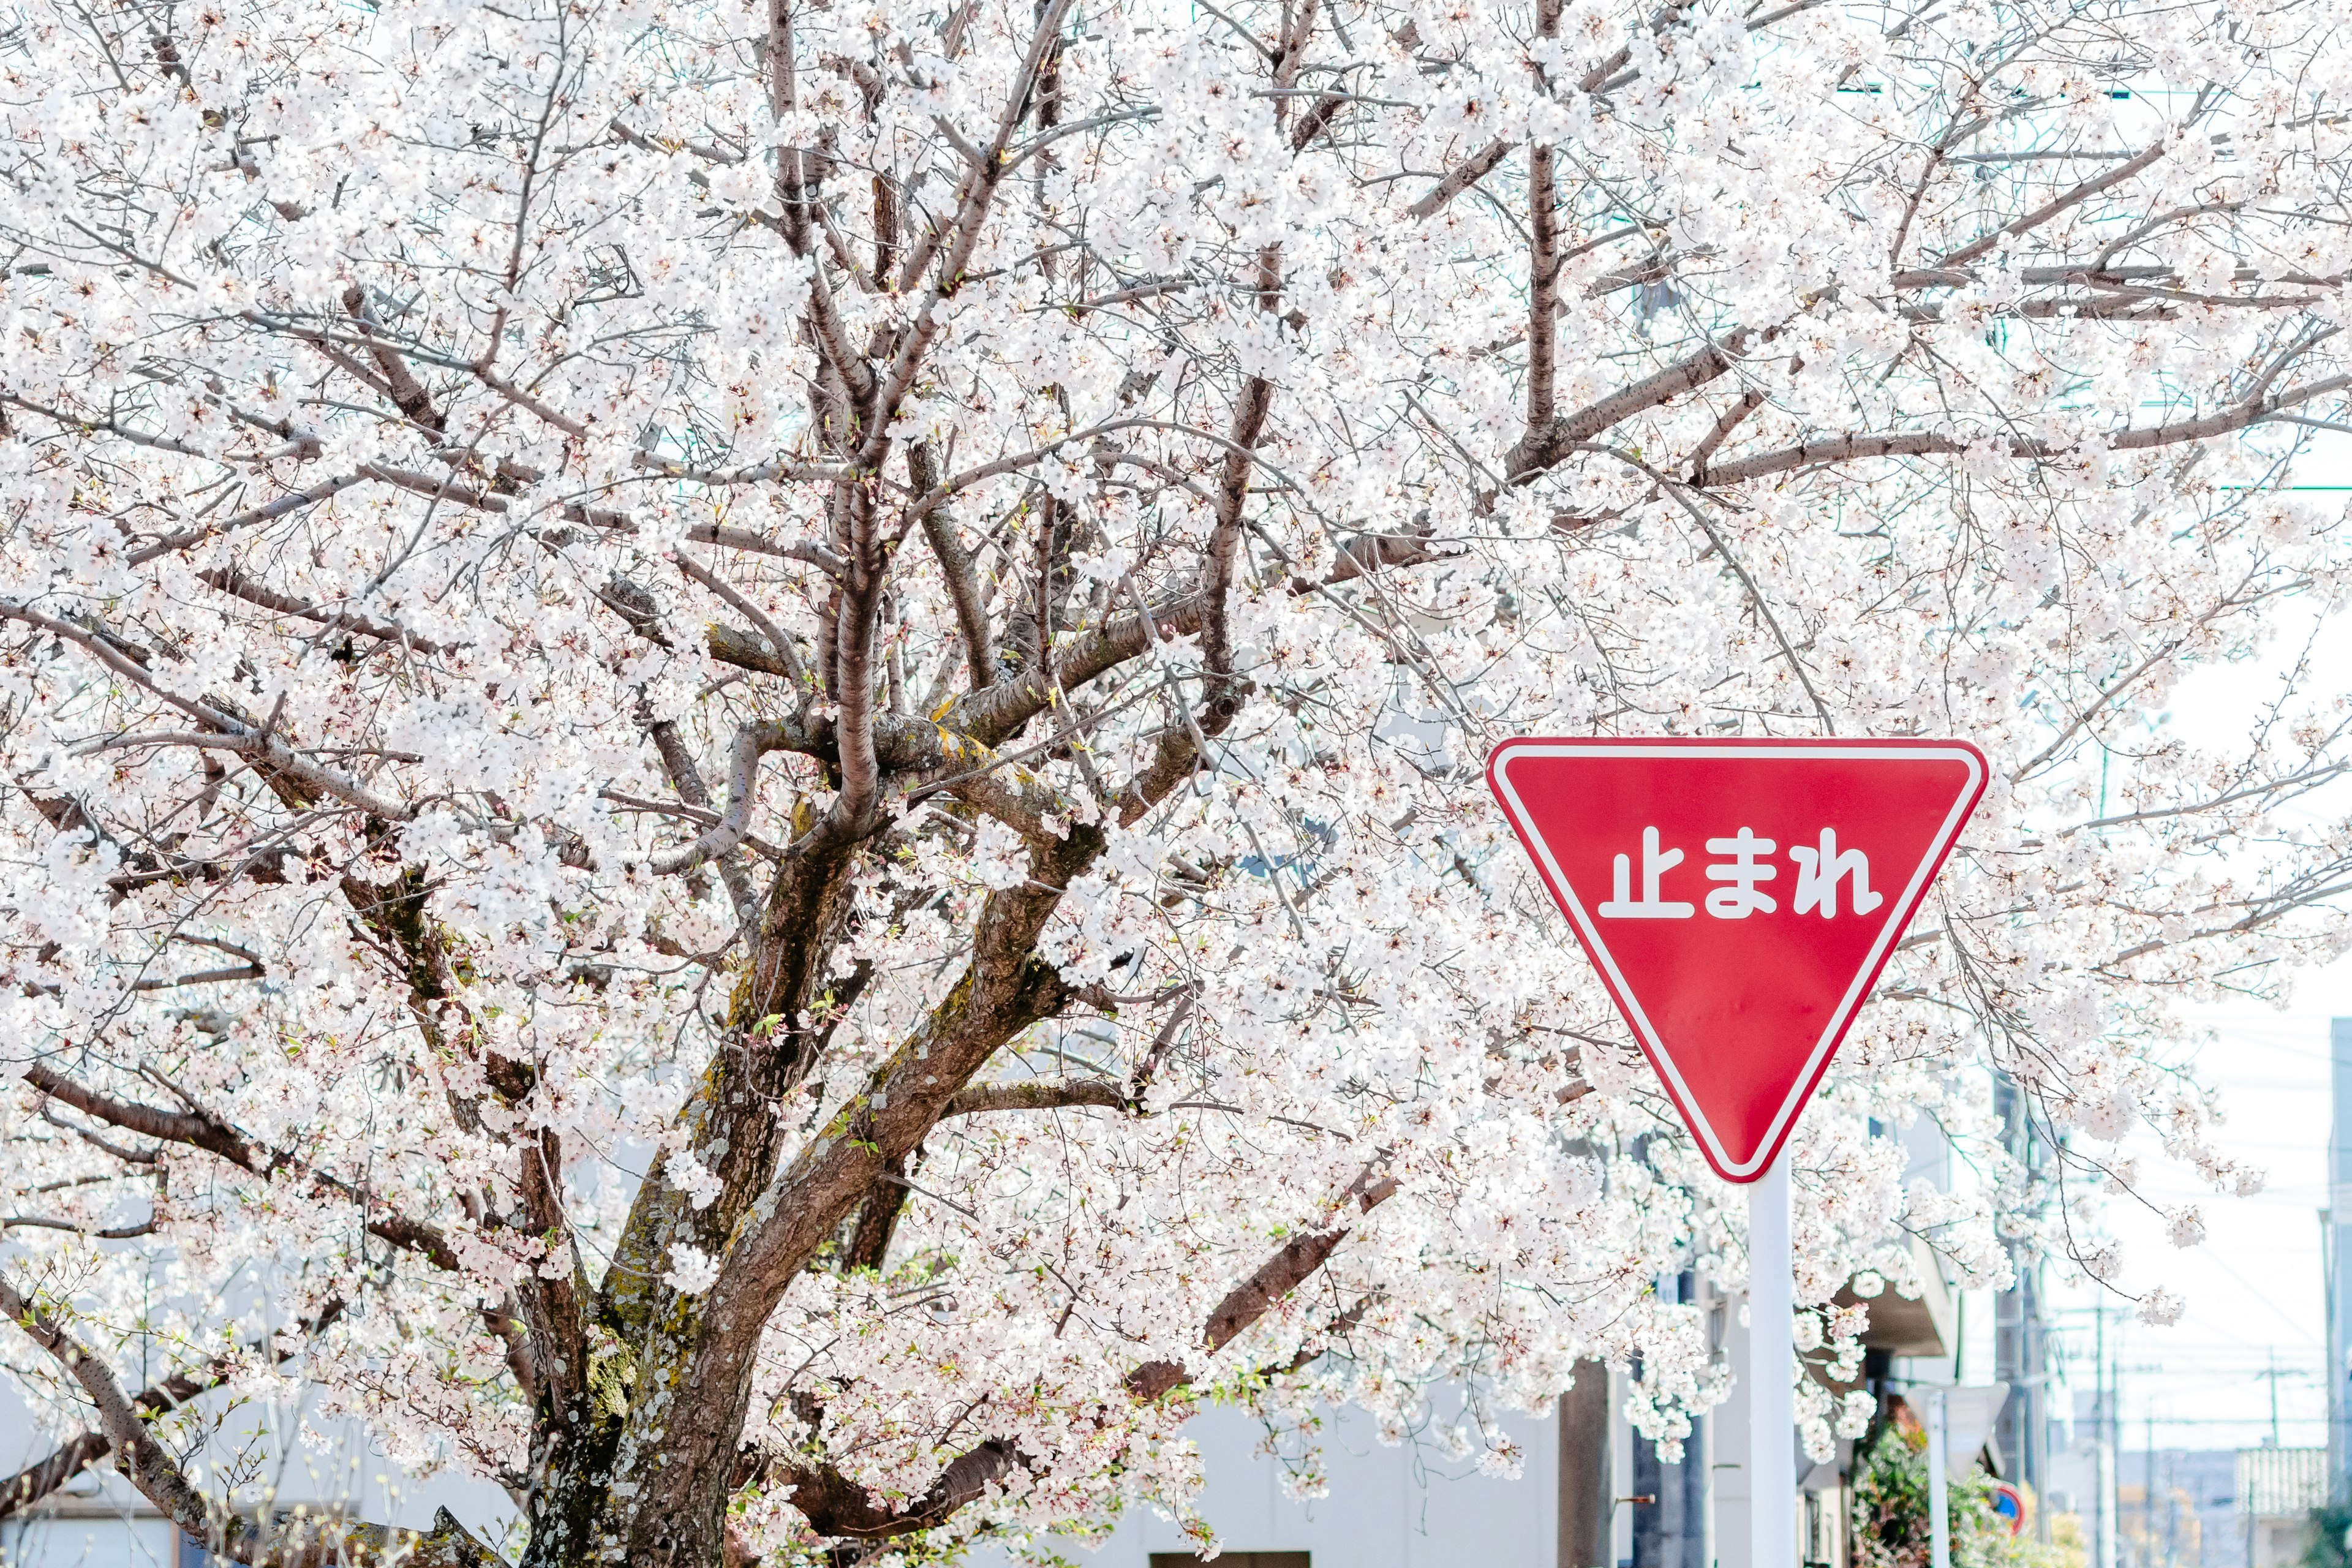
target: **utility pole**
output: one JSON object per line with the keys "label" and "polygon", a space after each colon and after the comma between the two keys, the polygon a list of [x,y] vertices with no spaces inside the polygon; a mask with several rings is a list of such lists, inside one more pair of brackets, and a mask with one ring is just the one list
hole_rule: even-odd
{"label": "utility pole", "polygon": [[[2126,1321],[2119,1317],[2117,1342],[2113,1352],[2113,1362],[2109,1380],[2113,1401],[2103,1423],[2108,1442],[2112,1464],[2105,1480],[2110,1490],[2106,1500],[2112,1511],[2117,1537],[2121,1535],[2120,1480],[2123,1459],[2121,1431],[2122,1378],[2124,1371],[2121,1355],[2128,1326]],[[2111,1557],[2104,1568],[2115,1568],[2115,1556]],[[2144,1568],[2136,1562],[2135,1568]]]}
{"label": "utility pole", "polygon": [[2166,1473],[2168,1482],[2166,1502],[2167,1523],[2166,1559],[2167,1568],[2179,1568],[2179,1500],[2176,1489],[2168,1485],[2174,1477],[2173,1460],[2168,1456]]}
{"label": "utility pole", "polygon": [[[2040,1267],[2013,1242],[2009,1246],[2014,1284],[1995,1299],[1995,1377],[2008,1384],[2011,1392],[1995,1423],[1997,1443],[2005,1463],[2022,1485],[2038,1495],[2047,1481],[2047,1342],[2042,1319],[2044,1310]],[[2000,1074],[1994,1083],[1994,1112],[2002,1123],[2002,1139],[2011,1157],[2022,1169],[2029,1194],[2038,1203],[2042,1198],[2045,1154],[2028,1098],[2007,1074]],[[2047,1511],[2036,1510],[2036,1540],[2046,1542]]]}
{"label": "utility pole", "polygon": [[[2144,1488],[2137,1531],[2126,1529],[2127,1517],[2118,1494],[2111,1493],[2118,1552],[2126,1568],[2158,1568],[2155,1524],[2156,1460],[2154,1394],[2151,1391],[2143,1408],[2144,1430]],[[2118,1311],[2118,1335],[2109,1372],[2116,1405],[2108,1423],[2113,1467],[2105,1479],[2106,1484],[2119,1488],[2126,1456],[2122,1445],[2121,1382],[2126,1373],[2154,1373],[2163,1371],[2161,1363],[2147,1362],[2126,1364],[2120,1359],[2130,1319]]]}
{"label": "utility pole", "polygon": [[2337,1017],[2331,1021],[2332,1126],[2329,1145],[2329,1184],[2327,1207],[2322,1211],[2326,1318],[2327,1447],[2329,1500],[2339,1503],[2352,1496],[2352,1412],[2347,1412],[2347,1340],[2352,1338],[2352,1017]]}
{"label": "utility pole", "polygon": [[2091,1561],[2095,1568],[2114,1568],[2106,1497],[2108,1468],[2103,1461],[2107,1415],[2107,1373],[2104,1329],[2106,1309],[2104,1300],[2095,1301],[2094,1432],[2094,1483],[2097,1492],[2093,1508],[2093,1549]]}
{"label": "utility pole", "polygon": [[2105,1323],[2111,1308],[2102,1300],[2095,1303],[2095,1404],[2091,1426],[2095,1493],[2090,1510],[2094,1541],[2089,1568],[2118,1568],[2122,1547],[2117,1490],[2119,1480],[2119,1428],[2121,1325],[2112,1359],[2105,1339]]}
{"label": "utility pole", "polygon": [[1927,1469],[1930,1534],[1930,1568],[1951,1568],[1949,1528],[1948,1414],[1946,1390],[1932,1386],[1925,1391],[1927,1440]]}
{"label": "utility pole", "polygon": [[[1708,1568],[1715,1557],[1707,1535],[1707,1481],[1710,1472],[1707,1419],[1694,1418],[1681,1463],[1668,1464],[1659,1458],[1654,1443],[1637,1436],[1633,1446],[1633,1492],[1651,1500],[1635,1505],[1633,1530],[1634,1568]],[[1698,1300],[1698,1277],[1691,1271],[1659,1277],[1659,1299],[1690,1304]],[[1788,1545],[1781,1546],[1779,1559],[1759,1558],[1757,1568],[1771,1568],[1787,1559]],[[1794,1520],[1788,1519],[1788,1542],[1794,1542]],[[1751,1495],[1751,1509],[1767,1500]]]}

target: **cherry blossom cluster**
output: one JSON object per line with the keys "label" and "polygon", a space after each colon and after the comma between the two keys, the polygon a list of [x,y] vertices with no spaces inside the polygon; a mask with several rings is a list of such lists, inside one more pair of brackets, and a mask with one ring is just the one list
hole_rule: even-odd
{"label": "cherry blossom cluster", "polygon": [[[2341,681],[2272,639],[2352,587],[2343,509],[2291,485],[2308,442],[2345,420],[2351,61],[2341,0],[2246,0],[2216,12],[2043,0],[1864,3],[920,0],[25,2],[0,34],[0,1249],[1,1366],[190,1529],[238,1502],[184,1463],[207,1392],[309,1386],[412,1468],[454,1467],[509,1487],[526,1562],[923,1552],[990,1530],[1045,1550],[1145,1506],[1201,1525],[1184,1417],[1215,1397],[1300,1430],[1330,1404],[1507,1472],[1500,1411],[1547,1409],[1585,1363],[1639,1364],[1627,1414],[1668,1453],[1727,1388],[1719,1316],[1660,1297],[1664,1276],[1744,1288],[1744,1198],[1707,1173],[1486,793],[1484,753],[1509,734],[1963,735],[1992,761],[1990,789],[1792,1142],[1803,1354],[1850,1372],[1877,1291],[2078,1267],[2168,1321],[2180,1300],[2104,1232],[2101,1205],[2141,1201],[2120,1143],[2143,1133],[2225,1197],[2260,1185],[2216,1141],[2220,1107],[2179,1066],[2184,1003],[2282,990],[2294,965],[2342,952],[2352,825],[2324,792],[2352,763]],[[2165,717],[2188,675],[2246,670],[2243,734],[2193,745]],[[1867,1415],[1805,1380],[1800,1418],[1816,1453]],[[1933,1131],[1965,1178],[1906,1184],[1906,1144]],[[451,1539],[377,1535],[348,1551],[458,1562]]]}

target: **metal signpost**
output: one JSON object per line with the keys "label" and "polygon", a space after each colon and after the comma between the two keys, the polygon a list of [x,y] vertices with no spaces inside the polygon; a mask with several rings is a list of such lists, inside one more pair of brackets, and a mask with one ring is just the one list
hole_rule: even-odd
{"label": "metal signpost", "polygon": [[1778,1157],[1796,1121],[1982,793],[1988,773],[1981,752],[1959,741],[1527,738],[1500,744],[1488,759],[1488,782],[1535,866],[1710,1166],[1727,1182],[1749,1184],[1751,1568],[1788,1568],[1796,1561],[1793,1308],[1789,1171]]}
{"label": "metal signpost", "polygon": [[1933,1386],[1926,1391],[1928,1480],[1931,1542],[1929,1568],[1949,1568],[1948,1458],[1948,1417],[1945,1389]]}

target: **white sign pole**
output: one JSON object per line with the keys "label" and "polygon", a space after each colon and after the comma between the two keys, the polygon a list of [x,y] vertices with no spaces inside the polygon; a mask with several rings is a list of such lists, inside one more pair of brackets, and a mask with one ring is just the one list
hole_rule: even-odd
{"label": "white sign pole", "polygon": [[1751,1568],[1796,1568],[1793,1304],[1791,1229],[1789,1163],[1785,1151],[1749,1189],[1749,1367]]}
{"label": "white sign pole", "polygon": [[1937,1386],[1926,1390],[1929,1508],[1931,1529],[1930,1568],[1950,1568],[1948,1478],[1947,1472],[1948,1450],[1948,1416],[1945,1391]]}

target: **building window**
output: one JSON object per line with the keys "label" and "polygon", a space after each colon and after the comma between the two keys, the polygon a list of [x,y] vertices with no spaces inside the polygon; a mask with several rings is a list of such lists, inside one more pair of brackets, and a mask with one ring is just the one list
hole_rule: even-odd
{"label": "building window", "polygon": [[[1311,1568],[1310,1553],[1307,1552],[1241,1552],[1226,1551],[1215,1561],[1221,1564],[1230,1564],[1232,1568]],[[1190,1553],[1175,1552],[1154,1552],[1150,1555],[1150,1568],[1187,1568],[1204,1560]]]}

